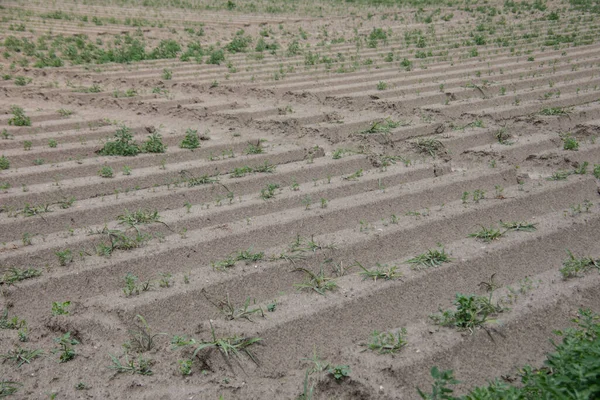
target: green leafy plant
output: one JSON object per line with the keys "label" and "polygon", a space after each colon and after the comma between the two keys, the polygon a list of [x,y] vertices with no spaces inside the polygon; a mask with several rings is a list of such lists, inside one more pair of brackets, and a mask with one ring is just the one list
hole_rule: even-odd
{"label": "green leafy plant", "polygon": [[130,273],[127,273],[124,279],[125,283],[125,287],[123,289],[124,294],[128,297],[134,295],[138,295],[142,292],[148,291],[152,288],[152,284],[150,280],[140,282],[138,277]]}
{"label": "green leafy plant", "polygon": [[128,330],[130,338],[127,348],[140,353],[152,350],[155,346],[155,339],[160,336],[167,334],[163,333],[153,333],[152,329],[147,322],[144,317],[138,314],[136,317],[137,322],[133,329]]}
{"label": "green leafy plant", "polygon": [[20,269],[16,267],[10,267],[0,278],[0,284],[7,285],[7,286],[12,285],[23,280],[30,279],[41,275],[41,271],[37,269],[32,268]]}
{"label": "green leafy plant", "polygon": [[30,117],[26,116],[24,110],[20,106],[13,105],[10,110],[13,116],[8,120],[8,125],[21,126],[31,126],[31,121]]}
{"label": "green leafy plant", "polygon": [[190,128],[189,127],[186,131],[185,137],[184,138],[180,144],[180,148],[183,148],[192,150],[197,148],[200,147],[200,139],[197,130],[194,130]]}
{"label": "green leafy plant", "polygon": [[577,151],[579,148],[579,143],[576,138],[572,137],[570,134],[566,134],[561,137],[563,141],[563,149],[566,150]]}
{"label": "green leafy plant", "polygon": [[125,359],[123,363],[118,357],[108,353],[111,360],[111,364],[107,367],[119,373],[125,373],[138,374],[148,376],[153,374],[151,368],[152,362],[141,356],[138,357],[137,361],[133,359],[130,360],[127,354],[123,355]]}
{"label": "green leafy plant", "polygon": [[421,398],[427,400],[514,399],[592,399],[598,397],[599,392],[600,372],[598,368],[597,355],[600,351],[600,317],[590,310],[580,309],[578,317],[572,320],[576,327],[553,332],[562,338],[562,342],[558,344],[551,340],[554,351],[548,354],[542,368],[535,368],[527,365],[520,369],[520,382],[510,384],[498,379],[492,380],[485,386],[472,389],[464,396],[458,397],[452,396],[453,390],[450,386],[460,383],[454,378],[451,370],[441,371],[436,367],[431,368],[431,374],[434,379],[431,393],[425,393],[418,388],[418,392]]}
{"label": "green leafy plant", "polygon": [[445,147],[443,143],[437,139],[431,138],[422,138],[413,143],[413,144],[418,152],[426,154],[434,158],[444,152]]}
{"label": "green leafy plant", "polygon": [[134,141],[130,128],[123,125],[116,132],[114,136],[114,141],[109,141],[105,143],[103,148],[97,152],[101,155],[107,155],[134,156],[138,154],[142,151],[138,145]]}
{"label": "green leafy plant", "polygon": [[67,301],[63,302],[53,302],[52,305],[52,315],[69,315],[68,307],[69,308],[71,304],[71,302],[70,301]]}
{"label": "green leafy plant", "polygon": [[65,266],[70,263],[73,262],[73,257],[72,252],[69,248],[64,250],[60,250],[55,252],[55,254],[58,258],[59,259],[59,263],[61,266]]}
{"label": "green leafy plant", "polygon": [[7,361],[11,361],[17,365],[17,367],[21,367],[24,364],[30,364],[34,359],[38,358],[44,354],[42,350],[38,349],[34,350],[25,349],[18,346],[4,354],[1,354],[0,357]]}
{"label": "green leafy plant", "polygon": [[164,153],[168,147],[162,143],[162,137],[159,133],[155,132],[149,135],[147,140],[143,143],[142,147],[143,151],[150,153]]}
{"label": "green leafy plant", "polygon": [[397,121],[392,120],[391,118],[387,118],[382,121],[377,121],[373,123],[370,127],[360,132],[362,134],[376,134],[381,133],[385,134],[390,132],[392,129],[396,128],[402,124]]}
{"label": "green leafy plant", "polygon": [[328,371],[331,376],[337,381],[340,381],[350,376],[351,370],[349,366],[347,365],[333,365],[329,367]]}
{"label": "green leafy plant", "polygon": [[162,78],[165,80],[171,80],[172,78],[173,73],[172,70],[164,68],[162,72]]}
{"label": "green leafy plant", "polygon": [[492,298],[493,290],[490,290],[489,297],[470,295],[464,295],[456,292],[456,298],[454,304],[457,310],[440,310],[440,314],[431,315],[430,318],[437,324],[442,326],[453,327],[467,330],[473,333],[475,329],[484,325],[485,323],[490,321],[489,317],[496,315],[504,310],[502,306],[492,304]]}
{"label": "green leafy plant", "polygon": [[73,346],[77,345],[81,342],[71,337],[71,332],[67,332],[60,337],[53,339],[57,344],[59,348],[54,352],[60,352],[59,361],[62,363],[67,362],[75,358],[76,354],[75,350],[74,350]]}

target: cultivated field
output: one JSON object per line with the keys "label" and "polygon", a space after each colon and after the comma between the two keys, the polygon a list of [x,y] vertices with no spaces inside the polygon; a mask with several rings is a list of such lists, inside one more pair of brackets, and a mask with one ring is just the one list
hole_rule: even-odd
{"label": "cultivated field", "polygon": [[374,6],[367,1],[136,1],[59,1],[0,2],[0,353],[0,397],[31,399],[418,399],[418,387],[433,399],[431,367],[454,371],[459,395],[498,377],[505,385],[518,381],[521,366],[542,367],[554,330],[570,327],[580,308],[600,312],[600,140],[600,11],[597,1],[412,2]]}

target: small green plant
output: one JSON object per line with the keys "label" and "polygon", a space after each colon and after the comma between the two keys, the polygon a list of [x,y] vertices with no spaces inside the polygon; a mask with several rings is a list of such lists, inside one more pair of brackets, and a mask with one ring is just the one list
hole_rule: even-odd
{"label": "small green plant", "polygon": [[27,151],[31,150],[32,146],[32,142],[27,140],[23,142],[23,147],[25,151]]}
{"label": "small green plant", "polygon": [[257,363],[256,359],[252,352],[249,349],[249,347],[261,341],[263,339],[256,337],[252,337],[246,338],[237,336],[221,338],[217,338],[214,328],[210,322],[211,330],[212,340],[208,341],[200,341],[193,353],[193,357],[196,357],[202,351],[206,349],[215,348],[219,350],[227,359],[230,356],[234,356],[239,357],[243,351],[251,360]]}
{"label": "small green plant", "polygon": [[551,108],[545,108],[540,111],[540,115],[549,116],[557,116],[566,115],[570,114],[564,109],[560,107],[555,107]]}
{"label": "small green plant", "polygon": [[489,317],[496,315],[504,310],[502,306],[492,304],[492,298],[493,290],[490,290],[489,297],[470,295],[464,295],[457,292],[454,304],[457,310],[440,310],[440,314],[431,315],[430,318],[437,324],[443,326],[467,330],[473,333],[475,329],[482,326],[489,321]]}
{"label": "small green plant", "polygon": [[76,353],[73,347],[74,346],[79,344],[79,341],[71,337],[71,332],[67,332],[61,336],[54,339],[55,343],[57,343],[59,348],[55,352],[60,352],[59,362],[64,363],[69,361],[75,358]]}
{"label": "small green plant", "polygon": [[523,221],[516,221],[504,223],[505,222],[500,221],[500,225],[507,231],[517,231],[532,232],[537,230],[536,225],[535,223],[530,223]]}
{"label": "small green plant", "polygon": [[359,266],[362,270],[360,274],[363,278],[363,280],[370,279],[374,281],[378,279],[388,280],[392,280],[402,276],[401,272],[397,271],[398,267],[394,265],[391,266],[387,264],[376,263],[376,267],[372,269],[365,268],[362,264],[357,261],[355,264]]}
{"label": "small green plant", "polygon": [[178,360],[179,367],[179,371],[183,376],[187,376],[191,375],[192,371],[193,359],[184,359],[182,360]]}
{"label": "small green plant", "polygon": [[57,110],[57,112],[61,117],[66,118],[72,115],[73,113],[73,111],[68,109],[60,108],[62,109]]}
{"label": "small green plant", "polygon": [[132,168],[126,165],[124,167],[123,165],[122,171],[123,175],[127,175],[125,176],[131,175]]}
{"label": "small green plant", "polygon": [[114,172],[112,168],[113,167],[107,166],[109,165],[104,165],[98,172],[99,176],[103,178],[111,178],[114,176]]}
{"label": "small green plant", "polygon": [[69,264],[73,261],[73,257],[72,252],[69,248],[64,250],[56,251],[55,254],[58,258],[59,259],[59,263],[61,266],[65,266]]}
{"label": "small green plant", "polygon": [[349,366],[347,365],[331,365],[328,370],[328,372],[336,381],[340,381],[344,379],[349,376],[350,376],[351,370]]}
{"label": "small green plant", "polygon": [[1,156],[0,157],[0,170],[6,170],[10,168],[10,163],[8,159],[3,155]]}
{"label": "small green plant", "polygon": [[469,234],[468,237],[472,237],[483,241],[484,242],[488,243],[492,241],[500,238],[503,234],[501,231],[492,227],[488,228],[481,226],[481,230],[477,232]]}
{"label": "small green plant", "polygon": [[42,350],[32,350],[21,348],[19,345],[5,354],[1,354],[0,357],[7,361],[10,361],[16,364],[19,369],[23,364],[30,364],[34,359],[38,358],[44,354]]}
{"label": "small green plant", "polygon": [[127,373],[144,375],[146,376],[154,374],[151,369],[152,362],[141,356],[138,357],[137,361],[132,359],[130,361],[128,354],[124,355],[125,359],[123,363],[117,356],[115,356],[109,353],[109,356],[111,360],[111,364],[107,367],[119,373]]}
{"label": "small green plant", "polygon": [[293,285],[300,291],[307,290],[314,291],[319,294],[324,295],[326,291],[330,291],[335,290],[338,286],[336,281],[331,277],[326,276],[322,266],[321,265],[319,273],[316,274],[309,270],[304,268],[298,268],[294,270],[304,272],[306,276],[306,280],[302,283]]}
{"label": "small green plant", "polygon": [[17,330],[26,327],[26,321],[22,319],[21,320],[18,316],[14,316],[9,318],[8,313],[8,309],[5,309],[0,317],[0,329],[4,329]]}
{"label": "small green plant", "polygon": [[260,139],[256,145],[251,143],[250,142],[244,152],[244,154],[249,155],[262,154],[264,153],[264,149],[261,145]]}
{"label": "small green plant", "polygon": [[412,264],[411,267],[413,269],[417,269],[435,267],[439,266],[444,263],[450,262],[452,261],[445,251],[445,248],[439,245],[439,249],[430,249],[426,252],[416,256],[406,261],[407,263]]}
{"label": "small green plant", "polygon": [[19,126],[31,126],[31,121],[30,117],[26,116],[22,107],[14,105],[11,108],[11,112],[13,116],[8,120],[8,125]]}
{"label": "small green plant", "polygon": [[168,147],[162,143],[162,137],[159,133],[155,132],[149,135],[147,140],[143,143],[142,147],[143,151],[150,153],[164,153]]}
{"label": "small green plant", "polygon": [[0,380],[0,398],[2,398],[7,397],[16,393],[22,385],[18,382],[5,380]]}
{"label": "small green plant", "polygon": [[140,147],[134,141],[130,128],[123,125],[116,132],[114,136],[115,141],[109,141],[105,143],[103,148],[97,152],[101,155],[107,155],[134,156],[140,153],[141,151]]}
{"label": "small green plant", "polygon": [[385,332],[373,331],[367,343],[363,344],[367,349],[378,352],[380,354],[393,354],[399,351],[407,345],[406,336],[407,332],[405,328],[403,328],[395,332]]}
{"label": "small green plant", "polygon": [[572,174],[572,172],[570,171],[559,170],[546,179],[546,180],[553,181],[565,180],[569,177],[568,176]]}
{"label": "small green plant", "polygon": [[71,304],[71,302],[70,301],[67,301],[63,302],[53,302],[52,305],[52,315],[58,316],[59,315],[69,315],[68,307],[69,308]]}
{"label": "small green plant", "polygon": [[563,263],[563,267],[559,270],[564,280],[575,277],[580,276],[591,269],[596,268],[600,273],[600,259],[595,260],[589,257],[576,258],[570,250],[567,250],[568,257]]}
{"label": "small green plant", "polygon": [[276,191],[280,188],[280,184],[276,184],[270,183],[271,184],[267,184],[265,188],[261,189],[260,198],[264,199],[262,200],[267,200],[275,197]]}
{"label": "small green plant", "polygon": [[164,68],[162,72],[162,78],[165,80],[171,80],[172,78],[173,73],[172,70]]}
{"label": "small green plant", "polygon": [[55,139],[49,139],[48,142],[48,146],[51,148],[56,148],[58,143]]}
{"label": "small green plant", "polygon": [[377,90],[382,91],[387,89],[388,88],[388,84],[387,83],[383,81],[379,81],[376,86]]}
{"label": "small green plant", "polygon": [[445,148],[444,144],[440,141],[436,139],[430,138],[424,138],[420,139],[413,143],[418,152],[429,155],[434,158],[439,155],[443,152]]}
{"label": "small green plant", "polygon": [[572,137],[570,134],[566,134],[561,137],[563,141],[563,149],[566,150],[577,151],[579,148],[579,143],[576,138]]}
{"label": "small green plant", "polygon": [[125,287],[123,289],[124,294],[128,297],[134,295],[138,295],[142,292],[149,291],[152,287],[152,283],[149,281],[151,280],[140,282],[138,277],[130,273],[127,273],[124,279],[125,283]]}
{"label": "small green plant", "polygon": [[352,181],[356,181],[359,178],[363,176],[363,169],[359,169],[354,173],[348,176],[343,177],[344,180]]}
{"label": "small green plant", "polygon": [[200,147],[200,139],[197,130],[194,130],[190,128],[189,127],[186,131],[185,137],[184,138],[180,144],[180,148],[183,148],[192,150],[197,148]]}
{"label": "small green plant", "polygon": [[[596,179],[600,179],[600,164],[594,164],[593,175]],[[2,169],[1,167],[0,165],[0,169]]]}

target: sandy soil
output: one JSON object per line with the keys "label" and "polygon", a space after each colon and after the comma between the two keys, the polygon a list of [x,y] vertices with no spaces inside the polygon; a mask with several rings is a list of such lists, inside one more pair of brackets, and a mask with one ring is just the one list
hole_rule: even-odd
{"label": "sandy soil", "polygon": [[[103,399],[299,399],[310,386],[316,399],[418,399],[416,388],[429,388],[431,366],[454,370],[460,382],[458,393],[498,377],[512,382],[523,364],[539,365],[550,350],[552,330],[567,327],[580,306],[600,312],[600,276],[594,272],[565,281],[559,271],[570,250],[577,257],[599,257],[600,95],[598,15],[563,10],[556,21],[547,16],[565,4],[515,12],[498,2],[496,10],[381,8],[331,7],[331,17],[289,12],[275,14],[147,8],[58,3],[52,7],[42,3],[3,3],[6,18],[0,24],[0,39],[86,34],[91,42],[138,34],[151,47],[168,38],[185,44],[198,39],[204,47],[226,45],[241,28],[253,41],[247,53],[227,54],[221,66],[166,58],[126,64],[74,65],[40,69],[19,61],[25,54],[3,55],[0,88],[0,152],[11,164],[0,172],[0,309],[7,311],[4,327],[16,316],[16,329],[0,329],[0,354],[39,349],[44,353],[20,366],[9,358],[0,364],[0,380],[22,384],[12,398]],[[472,333],[435,325],[429,315],[451,307],[456,293],[488,294],[482,282],[494,283],[493,299],[506,309],[491,322]],[[134,157],[102,156],[98,152],[123,124],[129,127],[138,144],[157,131],[167,148],[165,153],[143,153]],[[377,354],[364,348],[373,330],[395,332],[405,327],[407,345],[394,355]],[[214,347],[193,351],[216,338],[261,339],[242,352],[227,356]],[[436,267],[416,268],[406,260],[442,245],[451,260]],[[350,375],[338,383],[327,371],[311,373],[315,353],[325,364],[350,366]],[[298,290],[309,274],[324,274],[338,285],[332,291]],[[358,263],[371,270],[379,265],[397,266],[395,279],[363,279]],[[76,341],[74,359],[61,363],[56,338],[68,332]],[[115,372],[111,355],[125,364],[147,362],[151,375]],[[468,236],[484,227],[497,227],[505,234],[489,243]],[[10,268],[34,268],[39,275],[9,285]],[[252,52],[260,35],[281,45],[275,54]],[[535,223],[535,231],[503,231],[500,222]],[[179,147],[190,128],[202,136],[197,149]],[[14,126],[11,106],[22,107],[32,126]],[[126,223],[128,212],[159,213],[148,222]],[[125,277],[135,275],[138,289],[149,281],[148,289],[127,295]],[[387,36],[371,46],[369,36],[378,27]],[[54,20],[44,15],[59,10],[74,18]],[[123,23],[125,17],[146,19],[140,28]],[[194,340],[186,346],[173,346],[174,335]],[[204,28],[204,36],[192,37],[183,28]],[[296,40],[302,49],[294,56],[285,51]],[[58,315],[53,304],[67,302],[66,315]],[[100,177],[101,168],[112,168],[113,178]],[[181,373],[184,360],[192,360],[189,374]],[[126,245],[115,242],[124,233],[132,240]],[[18,76],[32,79],[22,87],[15,82]],[[140,335],[148,350],[134,346]],[[107,253],[110,242],[124,245]],[[258,255],[244,260],[243,251]]]}

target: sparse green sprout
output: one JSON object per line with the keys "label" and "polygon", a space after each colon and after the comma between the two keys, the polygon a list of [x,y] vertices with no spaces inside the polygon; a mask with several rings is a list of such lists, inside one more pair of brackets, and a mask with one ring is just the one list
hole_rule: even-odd
{"label": "sparse green sprout", "polygon": [[563,267],[559,270],[564,280],[571,278],[580,276],[591,269],[596,268],[600,273],[600,259],[595,260],[590,257],[576,258],[570,250],[566,250],[569,257],[563,262]]}
{"label": "sparse green sprout", "polygon": [[363,169],[359,169],[354,173],[348,176],[342,178],[345,180],[351,181],[355,181],[359,179],[358,178],[362,177],[363,173]]}
{"label": "sparse green sprout", "polygon": [[397,271],[398,267],[396,265],[392,265],[376,263],[376,267],[369,269],[365,268],[362,264],[357,261],[355,264],[359,266],[363,270],[359,273],[363,278],[363,280],[370,279],[374,281],[378,279],[389,280],[393,280],[402,276],[401,272]]}
{"label": "sparse green sprout", "polygon": [[71,337],[71,332],[66,332],[65,334],[59,337],[54,339],[55,343],[57,343],[59,347],[55,352],[60,352],[59,362],[64,363],[69,361],[75,358],[76,354],[75,349],[74,351],[73,346],[78,345],[79,341]]}
{"label": "sparse green sprout", "polygon": [[55,139],[49,139],[48,142],[48,146],[51,148],[56,148],[58,143]]}
{"label": "sparse green sprout", "polygon": [[55,254],[58,258],[59,259],[59,263],[61,266],[65,266],[73,261],[73,257],[72,253],[70,249],[66,249],[64,250],[56,251]]}
{"label": "sparse green sprout", "polygon": [[262,339],[257,337],[251,338],[253,337],[248,338],[236,336],[221,338],[217,338],[211,322],[212,341],[201,341],[193,353],[193,357],[196,357],[202,350],[206,349],[215,348],[221,351],[222,354],[227,358],[231,356],[239,357],[242,352],[246,354],[253,362],[257,363],[257,361],[253,354],[249,349],[249,347],[261,341]]}
{"label": "sparse green sprout", "polygon": [[7,397],[16,393],[22,385],[23,384],[17,383],[19,382],[4,380],[0,380],[0,398],[2,398]]}
{"label": "sparse green sprout", "polygon": [[22,319],[21,320],[18,316],[14,316],[9,318],[8,313],[8,309],[5,309],[0,317],[0,329],[4,329],[17,330],[26,327],[26,321]]}
{"label": "sparse green sprout", "polygon": [[56,316],[61,315],[69,315],[68,307],[69,308],[71,304],[71,302],[70,301],[67,301],[63,302],[53,302],[52,305],[52,315]]}
{"label": "sparse green sprout", "polygon": [[264,317],[263,309],[259,306],[254,308],[250,308],[251,299],[248,297],[241,307],[237,307],[231,302],[228,292],[226,298],[227,299],[222,300],[217,303],[213,303],[224,315],[227,320],[245,319],[252,322],[251,315],[257,314]]}
{"label": "sparse green sprout", "polygon": [[344,379],[350,375],[351,371],[350,367],[347,365],[333,365],[328,369],[328,373],[337,381],[343,380]]}
{"label": "sparse green sprout", "polygon": [[172,78],[173,73],[172,70],[164,68],[162,72],[162,78],[165,80],[171,80]]}
{"label": "sparse green sprout", "polygon": [[114,172],[112,168],[113,167],[107,166],[109,165],[104,165],[98,172],[99,176],[103,178],[111,178],[114,176]]}
{"label": "sparse green sprout", "polygon": [[127,273],[124,279],[125,283],[125,287],[123,289],[124,294],[128,297],[134,295],[138,295],[142,292],[150,290],[152,288],[152,284],[150,280],[146,281],[140,283],[138,277],[130,273]]}
{"label": "sparse green sprout", "polygon": [[262,154],[264,153],[264,149],[261,145],[261,144],[260,140],[256,145],[251,143],[250,142],[244,152],[244,154],[249,155]]}
{"label": "sparse green sprout", "polygon": [[151,369],[151,361],[139,356],[137,360],[130,360],[128,354],[124,355],[125,359],[122,363],[119,358],[109,353],[109,356],[111,360],[111,364],[107,367],[119,373],[127,373],[144,375],[146,376],[154,374]]}
{"label": "sparse green sprout", "polygon": [[367,343],[363,344],[367,349],[378,352],[380,354],[395,354],[407,345],[406,336],[407,332],[405,328],[403,328],[395,332],[385,332],[373,331]]}
{"label": "sparse green sprout", "polygon": [[172,274],[170,273],[162,272],[164,273],[160,273],[159,287],[163,288],[167,288],[171,286],[172,282],[171,283]]}
{"label": "sparse green sprout", "polygon": [[436,267],[441,265],[444,263],[451,262],[452,260],[445,251],[445,248],[439,245],[439,249],[430,249],[426,252],[416,256],[406,261],[407,263],[412,264],[410,268],[417,270],[424,268]]}
{"label": "sparse green sprout", "polygon": [[488,243],[494,240],[498,239],[502,236],[502,232],[499,230],[492,227],[488,228],[482,226],[480,231],[468,235],[468,237],[472,237],[483,241],[484,242]]}
{"label": "sparse green sprout", "polygon": [[429,155],[434,158],[444,152],[445,147],[443,143],[437,139],[429,138],[422,138],[424,139],[419,139],[415,142],[413,144],[418,152]]}
{"label": "sparse green sprout", "polygon": [[71,116],[73,113],[73,111],[68,109],[60,108],[62,109],[57,110],[57,112],[61,117],[65,118]]}
{"label": "sparse green sprout", "polygon": [[479,201],[485,198],[485,191],[481,190],[482,189],[478,189],[473,191],[473,200],[475,203],[479,203]]}
{"label": "sparse green sprout", "polygon": [[550,177],[546,178],[546,180],[553,181],[566,180],[571,173],[573,172],[569,171],[560,170],[551,175]]}
{"label": "sparse green sprout", "polygon": [[[594,164],[593,174],[596,179],[600,179],[600,164]],[[1,170],[1,166],[0,168]]]}
{"label": "sparse green sprout", "polygon": [[328,200],[324,198],[321,198],[320,201],[322,210],[323,208],[327,208],[328,204]]}
{"label": "sparse green sprout", "polygon": [[196,340],[192,338],[190,338],[183,336],[174,335],[170,342],[171,344],[171,349],[173,350],[191,345],[196,344]]}
{"label": "sparse green sprout", "polygon": [[377,90],[382,91],[387,89],[388,88],[388,84],[386,82],[380,81],[377,84]]}
{"label": "sparse green sprout", "polygon": [[536,225],[535,223],[530,223],[523,221],[519,221],[507,222],[507,223],[500,221],[500,225],[508,231],[517,231],[532,232],[537,230]]}
{"label": "sparse green sprout", "polygon": [[148,136],[148,139],[144,143],[142,147],[144,152],[153,153],[164,153],[168,147],[162,143],[162,137],[159,133],[155,132]]}
{"label": "sparse green sprout", "polygon": [[304,206],[305,206],[305,210],[309,210],[310,206],[312,203],[312,199],[308,194],[304,196],[301,201]]}
{"label": "sparse green sprout", "polygon": [[306,276],[306,280],[302,283],[293,285],[300,291],[307,290],[314,291],[321,295],[325,295],[325,292],[335,290],[338,286],[336,281],[331,277],[327,277],[324,272],[323,268],[321,265],[320,272],[316,274],[309,270],[304,268],[298,268],[294,270],[304,272]]}
{"label": "sparse green sprout", "polygon": [[38,358],[43,355],[43,351],[39,349],[37,350],[32,350],[21,348],[19,345],[5,354],[1,354],[0,358],[2,358],[6,361],[11,361],[16,364],[19,369],[23,364],[30,364],[34,359]]}
{"label": "sparse green sprout", "polygon": [[590,164],[586,161],[582,163],[577,168],[572,171],[574,173],[572,174],[582,175],[586,175],[587,173],[587,169],[589,165]]}
{"label": "sparse green sprout", "polygon": [[122,167],[122,174],[127,176],[131,175],[132,168],[126,165]]}
{"label": "sparse green sprout", "polygon": [[23,146],[25,151],[27,151],[31,150],[32,146],[32,142],[27,140],[23,142]]}
{"label": "sparse green sprout", "polygon": [[267,184],[265,188],[261,189],[260,198],[264,199],[262,200],[267,200],[275,197],[276,191],[276,190],[280,188],[280,184],[276,184],[270,183],[271,184]]}
{"label": "sparse green sprout", "polygon": [[362,134],[374,134],[381,133],[385,134],[389,133],[392,129],[396,128],[401,125],[402,122],[394,121],[390,118],[386,118],[385,120],[381,121],[377,121],[372,124],[369,128],[360,132]]}

